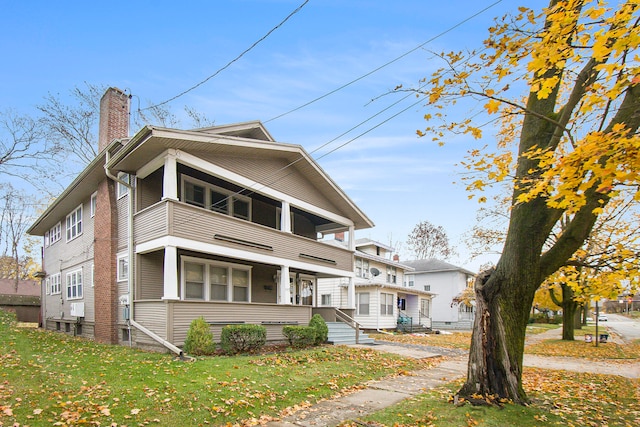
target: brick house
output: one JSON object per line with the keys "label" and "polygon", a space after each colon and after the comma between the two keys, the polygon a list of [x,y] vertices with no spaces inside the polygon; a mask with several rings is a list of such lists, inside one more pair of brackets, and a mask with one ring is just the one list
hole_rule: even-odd
{"label": "brick house", "polygon": [[[94,338],[101,342],[127,344],[142,347],[163,346],[179,354],[191,321],[201,315],[210,323],[216,339],[225,323],[257,323],[267,326],[268,340],[281,340],[283,324],[307,324],[318,302],[316,281],[320,278],[343,278],[347,281],[350,307],[356,307],[353,274],[354,230],[372,227],[372,222],[346,195],[299,145],[277,143],[259,121],[188,130],[181,130],[146,126],[129,138],[129,96],[111,87],[101,99],[99,154],[27,231],[43,238],[44,294],[42,316],[45,328]],[[321,241],[323,233],[346,232],[350,239],[347,247],[337,247]]]}

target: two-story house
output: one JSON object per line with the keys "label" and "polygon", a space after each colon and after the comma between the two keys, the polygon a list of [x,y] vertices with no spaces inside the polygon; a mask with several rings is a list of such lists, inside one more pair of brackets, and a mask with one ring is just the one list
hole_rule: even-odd
{"label": "two-story house", "polygon": [[432,259],[409,261],[404,263],[414,269],[405,275],[404,285],[406,289],[418,289],[433,293],[436,297],[431,311],[432,327],[436,329],[471,329],[474,319],[474,306],[459,302],[461,295],[466,288],[473,285],[475,274],[465,269],[440,260]]}
{"label": "two-story house", "polygon": [[[355,243],[355,310],[349,310],[348,290],[349,284],[346,279],[336,278],[319,280],[320,305],[324,307],[332,306],[348,313],[353,313],[353,318],[364,329],[369,330],[396,329],[400,326],[431,327],[430,312],[432,293],[418,288],[409,289],[403,286],[404,276],[414,269],[405,263],[400,263],[398,255],[393,255],[393,247],[369,239],[357,239]],[[333,244],[345,247],[342,235],[338,234]]]}
{"label": "two-story house", "polygon": [[[201,315],[211,324],[215,337],[226,323],[257,323],[267,326],[267,340],[282,340],[282,326],[288,324],[307,324],[318,301],[317,280],[321,278],[345,279],[349,288],[347,305],[355,307],[354,258],[354,230],[372,227],[372,223],[300,145],[277,143],[259,121],[191,130],[181,130],[146,126],[129,138],[129,96],[111,87],[101,99],[99,154],[27,231],[44,239],[43,266],[45,293],[42,312],[45,328],[91,337],[102,342],[147,346],[163,346],[179,354],[191,321]],[[324,233],[346,232],[350,243],[344,247],[331,246],[320,239]]]}

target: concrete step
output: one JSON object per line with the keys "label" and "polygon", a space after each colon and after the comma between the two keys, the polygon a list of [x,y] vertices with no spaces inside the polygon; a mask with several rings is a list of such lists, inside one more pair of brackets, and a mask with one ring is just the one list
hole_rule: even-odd
{"label": "concrete step", "polygon": [[[355,330],[348,325],[342,322],[326,322],[329,330],[328,337],[328,342],[335,344],[355,344]],[[364,333],[360,331],[359,338],[359,344],[370,344],[374,342],[374,340]]]}

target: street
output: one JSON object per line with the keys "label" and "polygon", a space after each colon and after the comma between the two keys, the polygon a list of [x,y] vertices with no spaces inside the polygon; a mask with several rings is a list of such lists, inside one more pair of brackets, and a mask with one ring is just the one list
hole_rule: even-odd
{"label": "street", "polygon": [[640,321],[628,318],[624,316],[616,314],[607,314],[608,320],[607,322],[599,322],[599,325],[608,327],[614,331],[623,338],[624,341],[628,342],[633,340],[640,339]]}

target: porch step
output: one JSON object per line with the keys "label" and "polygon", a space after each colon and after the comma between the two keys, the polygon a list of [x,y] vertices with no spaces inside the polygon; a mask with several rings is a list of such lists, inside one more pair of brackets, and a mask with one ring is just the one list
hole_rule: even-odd
{"label": "porch step", "polygon": [[[328,342],[335,345],[346,344],[356,344],[355,335],[355,330],[348,325],[342,322],[327,322],[328,331]],[[374,340],[360,330],[359,339],[359,344],[373,344]]]}

